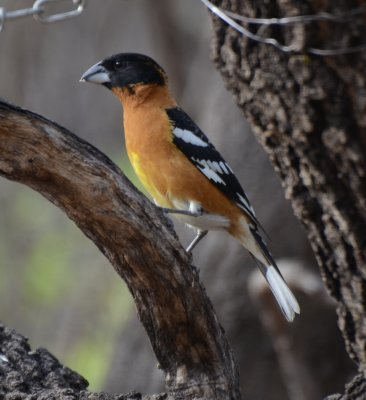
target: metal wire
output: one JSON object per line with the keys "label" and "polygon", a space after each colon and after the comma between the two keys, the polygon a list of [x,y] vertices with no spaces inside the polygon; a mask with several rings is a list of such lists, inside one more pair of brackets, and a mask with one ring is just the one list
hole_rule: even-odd
{"label": "metal wire", "polygon": [[[37,20],[46,23],[56,22],[68,19],[73,18],[79,15],[83,12],[86,5],[87,0],[36,0],[32,7],[19,9],[18,10],[8,11],[4,7],[0,7],[0,32],[3,30],[6,20],[10,20],[22,18],[30,16],[34,17]],[[55,13],[49,12],[49,5],[57,2],[66,2],[70,4],[72,2],[72,8],[66,11],[62,12]]]}
{"label": "metal wire", "polygon": [[[354,16],[361,15],[366,13],[366,6],[362,6],[339,14],[332,14],[324,12],[312,15],[304,15],[281,18],[252,18],[240,15],[221,9],[213,4],[208,0],[201,0],[202,3],[213,13],[233,28],[250,39],[260,43],[271,45],[281,51],[287,53],[293,53],[301,51],[294,45],[287,46],[283,45],[273,38],[268,38],[255,34],[236,22],[236,20],[251,24],[258,24],[263,26],[278,25],[303,24],[323,20],[339,23],[348,23]],[[333,49],[308,48],[303,50],[308,53],[321,56],[336,56],[359,52],[366,50],[366,42],[364,44],[348,47]]]}
{"label": "metal wire", "polygon": [[347,11],[333,14],[326,12],[321,12],[317,14],[311,15],[304,15],[287,17],[279,18],[253,18],[240,15],[226,10],[222,10],[230,17],[236,20],[252,24],[267,25],[290,25],[299,23],[304,24],[319,21],[329,21],[337,23],[347,23],[355,16],[361,15],[366,13],[366,6],[360,6],[360,7]]}

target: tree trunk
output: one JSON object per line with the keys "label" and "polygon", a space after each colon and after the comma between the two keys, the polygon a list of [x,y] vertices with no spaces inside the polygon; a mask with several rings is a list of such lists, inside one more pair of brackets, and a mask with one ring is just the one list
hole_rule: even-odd
{"label": "tree trunk", "polygon": [[[165,374],[169,399],[240,399],[238,375],[231,351],[211,305],[200,282],[196,268],[190,265],[190,258],[179,243],[167,220],[158,209],[137,191],[110,160],[96,149],[61,127],[37,115],[0,101],[0,175],[4,177],[27,185],[40,193],[65,212],[98,247],[126,282],[134,298],[139,316],[145,328],[161,368]],[[7,340],[8,332],[0,343],[0,351],[9,361],[1,359],[0,371],[4,377],[3,393],[13,389],[14,355]],[[20,380],[27,383],[21,386],[23,399],[28,393],[49,398],[42,390],[52,389],[52,382],[41,380],[41,387],[35,365],[35,379],[27,378],[27,367],[17,371]]]}
{"label": "tree trunk", "polygon": [[[361,374],[351,383],[342,399],[365,399],[366,345],[366,271],[365,267],[366,251],[366,191],[365,168],[366,125],[365,114],[366,101],[365,52],[341,56],[322,57],[309,54],[306,49],[310,47],[329,49],[354,45],[365,42],[366,30],[363,15],[352,19],[349,23],[339,24],[324,21],[306,25],[297,24],[282,28],[277,27],[264,29],[253,24],[250,30],[275,39],[286,45],[292,44],[300,51],[296,54],[284,53],[274,47],[249,40],[217,17],[213,17],[214,36],[213,43],[213,57],[225,81],[269,156],[282,181],[287,198],[291,200],[295,214],[302,221],[317,259],[326,287],[336,301],[339,323],[350,356],[357,364]],[[263,18],[310,14],[325,11],[336,13],[349,10],[363,2],[352,2],[341,0],[335,2],[230,0],[215,1],[216,6],[247,16]]]}

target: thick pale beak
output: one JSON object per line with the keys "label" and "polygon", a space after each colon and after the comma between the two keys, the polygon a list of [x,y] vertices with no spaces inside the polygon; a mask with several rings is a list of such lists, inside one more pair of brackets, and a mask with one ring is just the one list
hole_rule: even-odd
{"label": "thick pale beak", "polygon": [[109,75],[106,69],[99,63],[97,63],[88,69],[82,76],[80,80],[80,82],[89,82],[97,84],[106,84],[110,83],[110,80]]}

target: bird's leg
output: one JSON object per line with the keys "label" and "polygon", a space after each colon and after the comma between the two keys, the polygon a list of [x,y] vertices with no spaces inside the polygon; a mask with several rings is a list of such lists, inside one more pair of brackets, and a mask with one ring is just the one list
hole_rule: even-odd
{"label": "bird's leg", "polygon": [[186,250],[187,252],[191,252],[196,246],[199,242],[208,232],[207,230],[197,230],[197,234],[195,238],[193,240],[189,245]]}
{"label": "bird's leg", "polygon": [[177,209],[173,209],[161,207],[159,208],[165,213],[178,214],[190,216],[194,217],[198,217],[202,215],[202,209],[201,209],[197,211],[183,210]]}
{"label": "bird's leg", "polygon": [[[178,214],[185,215],[193,217],[198,217],[202,216],[203,212],[202,208],[200,207],[197,211],[197,208],[195,211],[187,210],[173,209],[160,207],[161,210],[165,213]],[[197,235],[189,245],[186,250],[187,252],[191,252],[196,246],[200,241],[208,232],[207,230],[197,230]]]}

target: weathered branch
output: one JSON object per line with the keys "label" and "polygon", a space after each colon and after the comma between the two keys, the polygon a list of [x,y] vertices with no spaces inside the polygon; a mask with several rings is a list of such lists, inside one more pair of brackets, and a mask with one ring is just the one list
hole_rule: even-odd
{"label": "weathered branch", "polygon": [[[366,295],[366,203],[366,157],[366,125],[365,121],[366,87],[365,71],[366,67],[366,57],[364,52],[342,57],[317,57],[306,54],[285,54],[270,46],[250,41],[215,17],[213,50],[216,63],[239,106],[243,110],[276,169],[280,175],[288,197],[291,201],[296,215],[304,224],[317,259],[327,288],[338,304],[339,324],[344,336],[349,354],[358,365],[364,377],[366,373],[366,317],[365,313]],[[273,37],[286,44],[296,44],[297,48],[309,46],[327,48],[347,46],[365,41],[366,31],[363,17],[346,24],[335,25],[324,23],[305,25],[296,25],[282,29],[270,28],[260,33]],[[278,17],[294,15],[312,14],[323,11],[347,10],[360,3],[341,0],[336,2],[231,0],[222,0],[214,2],[221,7],[253,17]],[[363,390],[353,399],[365,398],[366,394]]]}
{"label": "weathered branch", "polygon": [[239,399],[238,378],[231,351],[211,305],[200,282],[196,269],[190,265],[190,258],[182,248],[162,213],[140,194],[109,159],[93,147],[58,125],[28,111],[0,102],[0,175],[27,185],[40,193],[65,212],[96,245],[109,260],[117,272],[126,282],[134,298],[139,316],[147,332],[161,368],[165,372],[168,391],[173,399]]}

